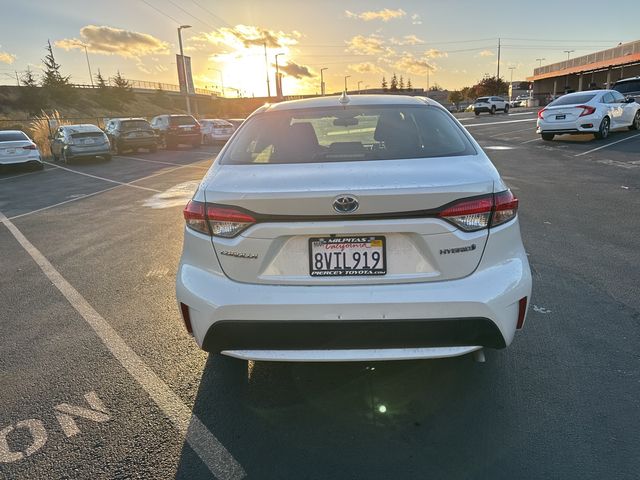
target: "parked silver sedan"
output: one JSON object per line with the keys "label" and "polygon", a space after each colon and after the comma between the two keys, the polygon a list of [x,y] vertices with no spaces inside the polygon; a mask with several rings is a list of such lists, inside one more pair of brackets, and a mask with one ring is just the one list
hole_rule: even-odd
{"label": "parked silver sedan", "polygon": [[101,157],[108,161],[111,159],[110,143],[105,133],[95,125],[89,124],[81,124],[77,125],[70,125],[60,126],[55,132],[51,138],[50,149],[54,161],[62,161],[67,164],[78,158],[90,158]]}
{"label": "parked silver sedan", "polygon": [[0,131],[0,165],[13,165],[18,164],[27,165],[37,169],[42,169],[43,165],[40,153],[36,145],[24,132],[17,130],[8,130],[6,131]]}

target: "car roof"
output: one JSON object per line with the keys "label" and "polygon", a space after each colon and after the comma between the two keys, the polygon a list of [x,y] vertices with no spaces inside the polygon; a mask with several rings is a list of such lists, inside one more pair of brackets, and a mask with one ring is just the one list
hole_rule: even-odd
{"label": "car roof", "polygon": [[146,121],[146,119],[139,117],[128,117],[124,118],[117,118],[111,120],[126,121]]}
{"label": "car roof", "polygon": [[[419,97],[415,96],[374,94],[370,95],[359,95],[347,95],[349,102],[345,105],[352,106],[375,106],[398,105],[410,105],[423,106],[426,104],[441,107],[439,103],[425,97]],[[276,111],[300,109],[333,107],[345,106],[340,102],[341,96],[326,96],[304,99],[287,101],[275,104],[269,104],[264,111]]]}
{"label": "car roof", "polygon": [[24,131],[20,130],[0,130],[0,133],[22,133],[28,136]]}
{"label": "car roof", "polygon": [[615,84],[617,84],[634,81],[640,81],[640,76],[634,76],[636,77],[632,77],[621,79],[616,81]]}
{"label": "car roof", "polygon": [[103,132],[100,128],[92,124],[79,124],[75,125],[63,125],[62,127],[66,130],[71,131],[75,133],[88,132],[97,132],[95,131]]}

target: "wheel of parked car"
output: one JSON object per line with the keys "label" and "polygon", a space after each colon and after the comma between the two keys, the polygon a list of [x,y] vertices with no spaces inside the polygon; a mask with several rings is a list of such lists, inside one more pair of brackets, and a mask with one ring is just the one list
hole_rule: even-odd
{"label": "wheel of parked car", "polygon": [[554,139],[555,135],[552,133],[542,133],[541,138],[546,141],[551,141]]}
{"label": "wheel of parked car", "polygon": [[510,107],[509,104],[506,104],[504,109],[504,113],[506,114],[510,113],[509,112]]}
{"label": "wheel of parked car", "polygon": [[475,111],[475,115],[478,116],[479,116],[480,112],[479,111]]}
{"label": "wheel of parked car", "polygon": [[107,161],[111,161],[112,157],[112,155],[110,154],[105,154],[107,155],[103,155],[104,160]]}
{"label": "wheel of parked car", "polygon": [[68,164],[72,163],[67,155],[66,150],[63,149],[62,152],[62,159],[63,163]]}
{"label": "wheel of parked car", "polygon": [[629,127],[629,130],[636,130],[640,129],[640,110],[638,110],[635,115],[633,122]]}
{"label": "wheel of parked car", "polygon": [[492,105],[490,110],[490,114],[493,115],[496,113],[496,109],[495,105]]}
{"label": "wheel of parked car", "polygon": [[605,116],[602,121],[599,128],[598,132],[595,133],[595,138],[600,139],[605,139],[609,136],[610,130],[610,122],[609,117]]}

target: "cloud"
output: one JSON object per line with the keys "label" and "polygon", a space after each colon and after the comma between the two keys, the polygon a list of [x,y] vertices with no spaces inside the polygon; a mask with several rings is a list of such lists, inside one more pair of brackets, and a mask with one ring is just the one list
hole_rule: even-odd
{"label": "cloud", "polygon": [[11,64],[16,60],[16,55],[11,54],[7,52],[0,51],[0,63]]}
{"label": "cloud", "polygon": [[427,50],[424,54],[426,57],[431,58],[435,58],[448,57],[448,53],[435,49],[431,49]]}
{"label": "cloud", "polygon": [[419,14],[414,14],[412,15],[411,16],[412,24],[415,25],[420,25],[423,23]]}
{"label": "cloud", "polygon": [[383,39],[378,36],[372,35],[366,37],[362,35],[356,35],[347,42],[347,51],[356,54],[374,55],[379,54],[394,54],[393,50],[385,46]]}
{"label": "cloud", "polygon": [[419,38],[415,35],[407,35],[403,37],[400,39],[392,38],[391,37],[390,42],[396,45],[416,45],[425,43],[424,40],[423,40]]}
{"label": "cloud", "polygon": [[355,13],[348,10],[344,11],[347,18],[352,18],[359,19],[365,21],[381,20],[387,22],[393,19],[403,18],[407,13],[401,9],[393,10],[385,8],[377,11],[366,11],[359,13]]}
{"label": "cloud", "polygon": [[85,44],[88,50],[94,53],[109,55],[116,55],[128,58],[136,58],[153,54],[169,55],[169,44],[149,34],[137,32],[106,26],[87,25],[80,30],[80,39],[63,39],[55,42],[55,46],[68,50],[73,49],[83,49]]}
{"label": "cloud", "polygon": [[201,36],[191,37],[196,40],[203,38],[216,45],[224,45],[233,48],[247,48],[253,46],[262,46],[266,43],[267,48],[278,48],[298,44],[298,38],[302,35],[296,31],[288,33],[266,29],[261,27],[239,24],[232,28],[226,27],[222,27],[211,32],[206,32]]}
{"label": "cloud", "polygon": [[279,66],[279,71],[286,75],[297,79],[301,79],[307,77],[314,77],[310,70],[307,66],[297,64],[289,60],[286,65]]}
{"label": "cloud", "polygon": [[365,74],[370,74],[377,73],[379,74],[384,73],[384,70],[371,62],[362,62],[364,63],[353,64],[349,65],[348,68],[358,73]]}
{"label": "cloud", "polygon": [[420,76],[425,75],[429,72],[433,72],[439,70],[436,64],[427,60],[428,59],[417,58],[409,54],[405,54],[394,65],[398,71]]}
{"label": "cloud", "polygon": [[493,56],[495,55],[493,51],[489,50],[481,50],[478,55],[481,57],[488,57]]}

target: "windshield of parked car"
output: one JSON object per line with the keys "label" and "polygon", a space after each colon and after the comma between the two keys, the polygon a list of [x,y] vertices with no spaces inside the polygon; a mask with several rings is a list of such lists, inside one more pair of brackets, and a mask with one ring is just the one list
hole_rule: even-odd
{"label": "windshield of parked car", "polygon": [[151,129],[150,125],[146,121],[142,120],[130,120],[121,122],[121,131],[136,130],[146,130]]}
{"label": "windshield of parked car", "polygon": [[640,92],[640,79],[638,80],[628,81],[617,84],[613,86],[613,90],[615,90],[620,93],[624,94],[632,92]]}
{"label": "windshield of parked car", "polygon": [[260,114],[250,119],[221,158],[221,164],[278,163],[303,163],[372,160],[384,160],[465,155],[474,154],[475,150],[464,132],[453,120],[448,113],[436,107],[424,106],[404,106],[382,107],[371,106],[367,107],[339,107],[290,110]]}
{"label": "windshield of parked car", "polygon": [[0,131],[0,142],[19,141],[29,140],[27,136],[22,132],[4,132]]}
{"label": "windshield of parked car", "polygon": [[489,97],[480,97],[475,100],[476,103],[487,102],[489,101]]}
{"label": "windshield of parked car", "polygon": [[188,115],[178,115],[174,116],[171,116],[169,121],[170,125],[174,126],[183,125],[195,125],[196,121],[192,116]]}
{"label": "windshield of parked car", "polygon": [[561,97],[549,104],[549,106],[555,106],[572,105],[588,103],[590,101],[597,95],[595,94],[581,94],[579,95],[566,95]]}

